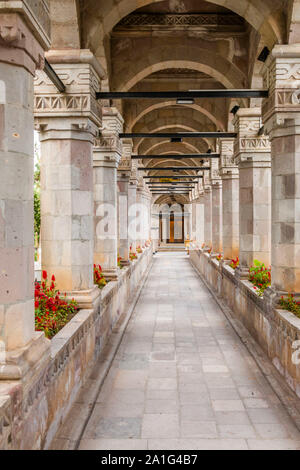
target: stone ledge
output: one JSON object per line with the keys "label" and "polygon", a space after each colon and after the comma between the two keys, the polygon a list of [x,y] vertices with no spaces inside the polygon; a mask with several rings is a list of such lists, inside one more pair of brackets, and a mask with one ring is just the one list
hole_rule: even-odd
{"label": "stone ledge", "polygon": [[[57,431],[65,419],[73,404],[76,400],[81,387],[85,384],[88,377],[97,360],[101,363],[105,361],[104,350],[107,343],[114,340],[112,332],[119,319],[125,314],[128,304],[135,296],[141,279],[147,270],[152,258],[152,251],[151,247],[145,250],[131,266],[125,268],[118,281],[113,281],[106,286],[101,293],[100,305],[92,309],[82,309],[72,319],[51,341],[51,359],[39,373],[33,382],[24,384],[4,381],[0,381],[0,449],[40,449],[49,447]],[[38,420],[32,419],[36,415],[40,416]]]}

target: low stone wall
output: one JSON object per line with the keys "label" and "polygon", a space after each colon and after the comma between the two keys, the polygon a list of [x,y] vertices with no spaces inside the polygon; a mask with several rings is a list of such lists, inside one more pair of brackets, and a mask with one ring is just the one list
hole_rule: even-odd
{"label": "low stone wall", "polygon": [[48,448],[59,427],[63,422],[76,398],[81,387],[85,382],[96,360],[101,358],[101,353],[114,326],[121,316],[126,313],[129,303],[133,301],[143,277],[152,259],[152,247],[148,247],[129,267],[121,269],[118,281],[113,281],[107,284],[100,293],[96,306],[93,310],[82,310],[51,340],[51,356],[40,372],[36,383],[25,384],[18,382],[0,382],[0,450],[13,449],[41,449]]}
{"label": "low stone wall", "polygon": [[300,342],[298,346],[294,343],[300,340],[300,319],[288,311],[268,307],[263,297],[259,297],[254,290],[252,283],[246,280],[238,280],[233,269],[229,266],[217,260],[201,250],[197,249],[190,252],[190,260],[194,266],[217,294],[221,298],[225,301],[232,311],[234,316],[244,325],[267,354],[274,365],[283,376],[292,390],[300,397],[300,364],[296,365],[298,355],[300,360],[300,356],[296,348],[300,349]]}

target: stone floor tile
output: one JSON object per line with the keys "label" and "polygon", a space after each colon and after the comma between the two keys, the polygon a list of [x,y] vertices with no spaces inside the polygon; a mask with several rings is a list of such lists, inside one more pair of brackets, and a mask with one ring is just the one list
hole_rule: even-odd
{"label": "stone floor tile", "polygon": [[148,446],[147,440],[139,439],[83,439],[80,444],[79,450],[147,450]]}
{"label": "stone floor tile", "polygon": [[171,413],[175,414],[178,413],[178,400],[174,400],[168,399],[170,400],[158,399],[153,399],[151,400],[147,400],[146,402],[145,409],[145,413],[154,414],[160,413],[161,414],[167,413]]}
{"label": "stone floor tile", "polygon": [[227,424],[225,425],[218,425],[218,430],[221,438],[231,439],[234,438],[240,439],[241,438],[245,439],[254,438],[255,440],[256,434],[254,429],[251,425],[233,424]]}
{"label": "stone floor tile", "polygon": [[143,418],[142,427],[142,438],[178,438],[180,434],[179,419],[178,414],[145,414]]}
{"label": "stone floor tile", "polygon": [[216,424],[214,422],[190,420],[191,421],[181,420],[181,438],[217,438],[218,436]]}
{"label": "stone floor tile", "polygon": [[215,411],[242,411],[244,410],[244,406],[242,401],[240,400],[212,400],[212,405]]}
{"label": "stone floor tile", "polygon": [[211,406],[203,404],[196,405],[194,404],[184,404],[186,405],[181,405],[180,410],[180,412],[181,420],[190,421],[194,421],[192,420],[205,422],[206,421],[214,421],[215,423],[215,416]]}

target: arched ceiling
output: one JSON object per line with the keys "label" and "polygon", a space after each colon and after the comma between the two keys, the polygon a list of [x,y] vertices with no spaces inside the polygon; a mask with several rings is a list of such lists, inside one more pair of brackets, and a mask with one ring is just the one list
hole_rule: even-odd
{"label": "arched ceiling", "polygon": [[[102,91],[158,91],[233,88],[260,88],[262,84],[261,72],[262,64],[256,59],[265,45],[271,50],[276,43],[297,42],[300,37],[297,25],[300,0],[64,0],[50,0],[53,31],[53,48],[87,48],[93,52],[107,73],[107,80],[102,82]],[[230,111],[235,103],[241,106],[260,106],[261,100],[242,100],[210,99],[196,100],[191,104],[178,106],[175,100],[157,100],[141,99],[110,103],[120,109],[124,118],[125,132],[178,132],[221,131],[232,130],[232,117]],[[210,149],[215,150],[217,141],[205,139],[183,139],[182,143],[172,143],[164,138],[134,139],[134,151],[140,154],[203,153]],[[197,161],[186,159],[181,164],[198,165]],[[144,165],[155,161],[144,160]]]}

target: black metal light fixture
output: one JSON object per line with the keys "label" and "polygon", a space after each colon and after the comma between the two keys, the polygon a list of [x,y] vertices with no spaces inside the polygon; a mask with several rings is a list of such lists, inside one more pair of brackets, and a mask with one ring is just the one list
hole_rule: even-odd
{"label": "black metal light fixture", "polygon": [[216,132],[197,132],[175,133],[120,133],[118,137],[122,139],[143,138],[160,138],[173,139],[194,138],[194,139],[201,138],[216,138],[214,139],[223,138],[233,138],[237,137],[237,133],[231,132],[223,132],[220,131]]}
{"label": "black metal light fixture", "polygon": [[203,89],[201,90],[179,91],[175,91],[137,92],[127,91],[129,92],[96,92],[96,99],[101,100],[116,99],[114,100],[125,99],[172,99],[181,100],[186,99],[217,98],[262,98],[268,96],[268,89]]}
{"label": "black metal light fixture", "polygon": [[212,153],[211,150],[206,153],[192,154],[172,154],[156,155],[158,154],[152,155],[132,155],[131,159],[137,159],[135,160],[142,159],[169,159],[180,160],[188,158],[196,159],[197,158],[220,158],[220,154],[218,153]]}
{"label": "black metal light fixture", "polygon": [[267,46],[265,46],[260,53],[257,59],[257,60],[261,62],[265,62],[270,53],[270,51]]}
{"label": "black metal light fixture", "polygon": [[176,104],[177,103],[179,105],[187,105],[194,104],[195,102],[194,98],[177,98]]}
{"label": "black metal light fixture", "polygon": [[178,137],[172,137],[170,140],[171,143],[182,143],[182,138]]}
{"label": "black metal light fixture", "polygon": [[144,179],[154,179],[158,178],[163,179],[171,179],[169,180],[176,179],[181,179],[188,178],[193,180],[194,178],[199,179],[203,178],[203,175],[180,175],[176,176],[172,175],[150,175],[148,176],[143,176]]}
{"label": "black metal light fixture", "polygon": [[240,108],[240,106],[236,105],[231,109],[230,113],[234,115],[236,115],[236,114]]}
{"label": "black metal light fixture", "polygon": [[174,166],[172,167],[138,167],[138,170],[141,171],[153,171],[157,170],[162,171],[166,170],[169,171],[177,171],[192,170],[196,171],[203,170],[210,170],[211,168],[207,166],[205,167],[191,167],[193,166],[185,167],[178,167]]}
{"label": "black metal light fixture", "polygon": [[53,68],[45,58],[44,70],[45,73],[57,89],[60,93],[64,93],[65,91],[65,86]]}

